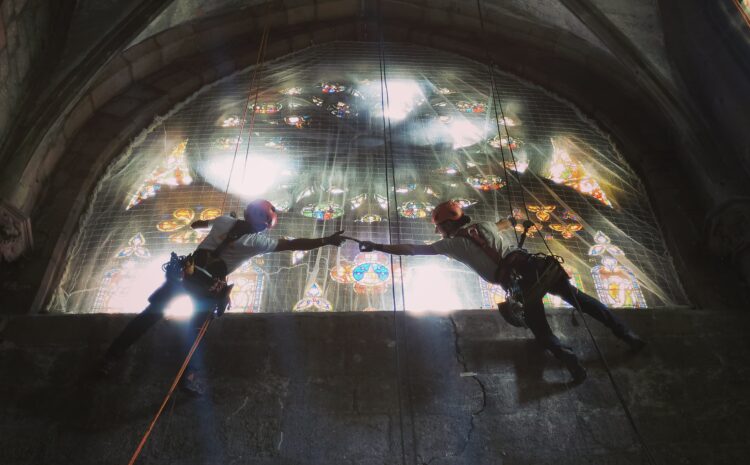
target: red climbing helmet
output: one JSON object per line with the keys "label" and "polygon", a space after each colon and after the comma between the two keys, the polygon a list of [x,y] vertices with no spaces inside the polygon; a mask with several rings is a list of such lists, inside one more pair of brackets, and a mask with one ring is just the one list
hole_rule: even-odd
{"label": "red climbing helmet", "polygon": [[260,231],[272,228],[276,225],[278,217],[277,216],[276,209],[271,202],[263,199],[258,199],[249,203],[245,209],[244,214],[245,221],[249,222],[253,227]]}
{"label": "red climbing helmet", "polygon": [[436,206],[432,213],[432,223],[437,225],[446,221],[451,220],[455,221],[464,216],[461,205],[455,201],[451,200],[449,201],[443,202]]}

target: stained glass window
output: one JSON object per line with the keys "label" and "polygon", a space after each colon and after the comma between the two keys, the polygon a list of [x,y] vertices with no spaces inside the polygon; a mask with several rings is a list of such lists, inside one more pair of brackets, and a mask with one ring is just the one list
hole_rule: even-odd
{"label": "stained glass window", "polygon": [[[382,86],[378,43],[336,43],[311,48],[265,65],[251,90],[252,68],[204,89],[157,123],[111,164],[97,186],[67,259],[67,266],[52,303],[52,310],[82,312],[137,312],[145,306],[147,298],[163,281],[162,265],[172,252],[188,255],[208,231],[191,229],[190,222],[229,213],[241,216],[247,201],[267,197],[279,211],[279,226],[268,233],[274,237],[319,237],[343,229],[351,236],[381,242],[428,244],[440,238],[429,220],[433,207],[444,200],[457,200],[475,221],[496,221],[510,215],[533,223],[525,246],[533,252],[546,252],[545,242],[555,254],[563,257],[573,284],[612,305],[641,309],[686,302],[640,183],[607,137],[564,101],[497,69],[497,93],[505,114],[498,122],[486,65],[444,52],[405,44],[384,44],[388,81]],[[442,256],[392,258],[381,254],[362,254],[353,242],[338,248],[328,247],[307,252],[283,252],[256,257],[230,276],[234,312],[405,310],[416,311],[493,308],[505,292],[498,286],[486,284],[465,266]],[[548,296],[545,304],[558,307],[565,304]],[[254,117],[252,130],[241,115]],[[258,103],[247,99],[258,91]]]}

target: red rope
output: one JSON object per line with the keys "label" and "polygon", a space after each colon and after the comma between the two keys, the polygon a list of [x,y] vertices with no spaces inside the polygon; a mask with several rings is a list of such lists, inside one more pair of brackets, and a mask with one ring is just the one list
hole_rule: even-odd
{"label": "red rope", "polygon": [[157,422],[164,409],[169,401],[185,371],[193,355],[206,332],[212,319],[210,314],[201,327],[199,332],[191,348],[175,378],[167,394],[136,449],[127,465],[134,465]]}

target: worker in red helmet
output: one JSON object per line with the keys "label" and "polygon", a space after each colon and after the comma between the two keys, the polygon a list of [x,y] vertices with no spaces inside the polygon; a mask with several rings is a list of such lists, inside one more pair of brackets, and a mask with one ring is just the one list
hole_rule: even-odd
{"label": "worker in red helmet", "polygon": [[646,344],[629,329],[602,303],[572,286],[566,273],[554,257],[533,255],[516,246],[513,230],[516,222],[511,218],[495,222],[472,222],[457,202],[449,201],[440,204],[432,211],[432,218],[436,232],[442,236],[441,240],[429,245],[405,244],[391,245],[362,241],[359,248],[363,251],[375,250],[398,255],[445,255],[463,263],[475,271],[488,282],[501,285],[507,292],[522,296],[522,306],[511,307],[506,303],[500,305],[501,315],[512,324],[529,328],[539,343],[564,363],[576,383],[586,379],[586,371],[570,347],[564,346],[552,331],[545,316],[542,298],[547,292],[556,295],[601,322],[634,350],[639,350]]}
{"label": "worker in red helmet", "polygon": [[[252,257],[271,252],[299,250],[310,250],[327,245],[340,246],[344,240],[342,230],[324,238],[274,239],[263,233],[277,225],[278,217],[275,207],[268,200],[255,200],[246,206],[243,220],[230,216],[220,216],[212,220],[195,221],[190,227],[197,229],[212,227],[207,236],[198,246],[195,252],[186,257],[179,257],[173,253],[170,262],[164,265],[167,280],[148,298],[149,306],[131,321],[109,347],[99,369],[101,374],[107,375],[129,347],[152,326],[163,318],[165,307],[178,295],[187,294],[192,298],[195,308],[192,327],[197,327],[208,318],[223,314],[229,303],[229,296],[232,287],[226,281],[227,276]],[[202,390],[195,367],[191,363],[181,381],[181,388],[192,394],[200,394]],[[185,343],[188,348],[188,342],[192,342],[191,338],[186,338]]]}

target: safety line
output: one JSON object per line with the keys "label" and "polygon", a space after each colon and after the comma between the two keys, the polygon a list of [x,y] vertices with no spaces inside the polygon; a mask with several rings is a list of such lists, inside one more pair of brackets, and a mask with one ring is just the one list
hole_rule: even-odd
{"label": "safety line", "polygon": [[[377,1],[377,18],[379,37],[379,62],[381,85],[381,106],[383,126],[384,153],[386,162],[390,153],[391,174],[390,179],[393,189],[393,201],[396,202],[397,190],[395,178],[395,167],[393,156],[391,118],[389,113],[386,122],[386,107],[390,109],[390,102],[388,90],[384,46],[384,39],[382,21],[382,0]],[[399,414],[399,428],[400,432],[402,464],[406,465],[406,450],[404,430],[403,399],[402,387],[403,383],[402,374],[401,348],[398,327],[398,312],[396,296],[396,286],[394,256],[390,254],[393,308],[393,327],[395,347],[397,378],[397,394]],[[393,218],[391,217],[392,212],[390,195],[386,195],[387,201],[387,209],[389,238],[391,242],[394,236],[393,231],[394,224],[391,220],[395,217],[395,226],[399,231],[400,225],[397,205]],[[404,335],[406,331],[406,322],[404,292],[402,285],[401,290],[401,297],[403,309],[403,317]],[[386,190],[389,189],[389,174],[388,166],[386,166]],[[399,269],[403,270],[401,256],[398,256]],[[414,428],[413,414],[411,424]]]}
{"label": "safety line", "polygon": [[193,355],[206,332],[212,320],[211,313],[209,313],[198,334],[189,352],[176,376],[173,381],[169,390],[136,449],[127,465],[134,465],[156,424],[159,418],[170,399],[181,379]]}
{"label": "safety line", "polygon": [[[180,381],[191,359],[207,330],[212,319],[212,314],[209,313],[180,369],[163,401],[127,465],[133,465],[137,459],[151,434],[158,420]],[[265,25],[262,35],[257,58],[251,81],[250,92],[245,102],[242,117],[239,134],[236,141],[234,153],[227,183],[221,207],[221,211],[223,212],[226,202],[236,159],[245,125],[250,98],[252,94],[252,90],[263,63],[269,35],[269,26]],[[255,116],[255,107],[257,103],[259,91],[259,87],[257,85],[253,107],[253,112],[249,131],[251,132],[254,126]],[[247,157],[249,152],[250,136],[248,136],[248,149],[245,156],[245,168],[247,163]]]}
{"label": "safety line", "polygon": [[[256,63],[256,68],[254,71],[251,86],[251,91],[254,84],[255,86],[255,93],[253,105],[253,110],[248,131],[248,138],[242,174],[242,182],[245,182],[246,170],[250,148],[257,111],[256,111],[260,89],[260,81],[256,86],[255,81],[256,73],[259,77],[261,73],[265,64],[265,58],[267,49],[268,39],[270,35],[270,30],[267,24],[264,29],[265,41],[262,41],[259,60],[259,64]],[[241,143],[238,139],[237,144]]]}
{"label": "safety line", "polygon": [[[506,164],[505,154],[502,145],[502,133],[501,131],[498,110],[498,105],[500,101],[495,84],[495,79],[493,69],[493,63],[486,46],[486,41],[484,24],[480,1],[481,0],[477,0],[477,6],[480,23],[480,29],[482,37],[482,43],[488,68],[488,72],[491,83],[492,105],[495,116],[495,120],[498,134],[503,171],[507,188],[508,196],[507,194],[508,201],[509,215],[513,218],[512,193],[512,188]],[[517,245],[519,241],[518,234],[515,228],[515,225],[511,223]],[[510,147],[510,136],[507,131],[506,125],[506,135],[508,138],[508,144]],[[503,116],[503,125],[507,124]],[[515,161],[513,166],[517,168]]]}
{"label": "safety line", "polygon": [[[265,54],[264,50],[266,49],[269,32],[269,26],[266,25],[263,31],[256,61],[256,65],[253,70],[250,87],[250,91],[245,102],[240,127],[230,168],[229,175],[221,208],[222,214],[224,209],[226,202],[237,155],[242,136],[245,126],[247,113],[253,88],[254,87],[261,62]],[[255,104],[253,107],[253,121],[254,123],[255,109]],[[256,93],[256,104],[257,102],[257,91]]]}
{"label": "safety line", "polygon": [[[579,302],[576,296],[577,290],[571,291],[575,301],[575,308],[579,313],[597,353],[604,367],[614,391],[639,442],[650,464],[655,464],[653,456],[648,446],[644,440],[630,411],[619,387],[615,380],[610,368],[585,318]],[[502,104],[498,98],[496,113],[498,107],[500,110],[500,115],[503,119],[508,139],[508,148],[512,158],[513,166],[516,170],[516,178],[520,188],[522,201],[527,218],[530,219],[524,193],[520,174],[517,170],[517,166],[511,143],[511,138],[505,118]],[[482,34],[482,42],[485,53],[487,57],[493,91],[493,98],[497,92],[492,63],[487,49],[485,29],[481,6],[481,0],[477,0],[477,6],[480,22],[480,26]],[[543,233],[540,232],[540,236],[550,255],[555,256],[546,240]],[[504,166],[505,160],[503,148],[501,143],[500,148]],[[498,132],[500,131],[498,119]]]}
{"label": "safety line", "polygon": [[589,335],[593,345],[604,367],[616,395],[633,430],[638,441],[639,441],[648,461],[652,465],[656,463],[652,453],[649,447],[640,433],[634,418],[630,410],[618,385],[615,380],[610,367],[605,357],[590,328],[579,303],[577,296],[577,290],[572,290],[572,294],[575,302],[575,308],[579,313],[581,318],[584,322],[584,326]]}

